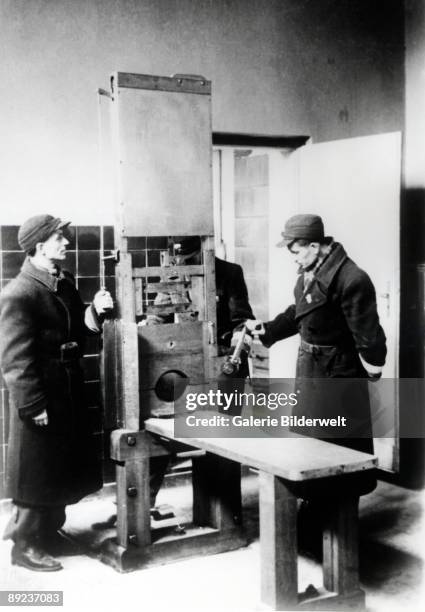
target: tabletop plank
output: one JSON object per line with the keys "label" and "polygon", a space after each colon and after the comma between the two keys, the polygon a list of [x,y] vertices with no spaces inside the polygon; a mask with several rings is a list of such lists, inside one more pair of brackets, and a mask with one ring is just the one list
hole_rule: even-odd
{"label": "tabletop plank", "polygon": [[174,419],[151,418],[145,421],[145,426],[148,431],[227,458],[275,475],[290,481],[296,482],[369,470],[377,467],[377,457],[358,451],[327,442],[295,434],[282,438],[203,438],[199,437],[183,438],[175,438],[174,433]]}

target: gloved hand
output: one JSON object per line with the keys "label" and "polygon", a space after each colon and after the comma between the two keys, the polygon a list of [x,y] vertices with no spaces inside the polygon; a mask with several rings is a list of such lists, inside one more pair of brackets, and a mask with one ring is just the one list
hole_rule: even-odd
{"label": "gloved hand", "polygon": [[48,423],[48,416],[46,410],[43,410],[40,414],[33,417],[32,418],[33,422],[38,426],[46,426]]}
{"label": "gloved hand", "polygon": [[112,297],[110,293],[104,289],[100,289],[95,295],[93,301],[93,306],[95,310],[98,315],[102,315],[107,312],[112,310],[114,306]]}
{"label": "gloved hand", "polygon": [[264,325],[262,320],[256,320],[248,319],[245,323],[245,325],[249,334],[255,336],[265,335],[265,330]]}
{"label": "gloved hand", "polygon": [[164,323],[164,321],[160,316],[154,315],[147,315],[146,319],[144,319],[138,323],[138,326],[144,326],[159,325]]}

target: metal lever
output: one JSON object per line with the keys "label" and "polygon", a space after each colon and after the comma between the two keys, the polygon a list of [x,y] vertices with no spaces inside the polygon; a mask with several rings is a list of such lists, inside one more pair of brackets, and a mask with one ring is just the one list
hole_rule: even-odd
{"label": "metal lever", "polygon": [[222,372],[228,376],[232,376],[238,369],[241,362],[240,355],[244,345],[245,336],[247,331],[245,324],[241,331],[241,333],[232,355],[223,363],[222,368]]}
{"label": "metal lever", "polygon": [[[113,260],[115,264],[119,262],[119,251],[120,250],[116,249],[112,250],[110,255],[102,255],[100,259],[100,279],[101,289],[105,290],[105,260]],[[103,248],[101,248],[102,254],[103,252]],[[103,233],[103,226],[102,229],[102,235]]]}

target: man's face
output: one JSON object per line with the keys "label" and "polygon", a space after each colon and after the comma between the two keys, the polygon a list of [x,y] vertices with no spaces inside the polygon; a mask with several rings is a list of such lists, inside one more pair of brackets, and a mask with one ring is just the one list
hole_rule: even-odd
{"label": "man's face", "polygon": [[41,252],[47,259],[52,260],[64,260],[66,256],[66,248],[69,243],[68,239],[64,236],[63,232],[60,228],[52,234],[41,246]]}
{"label": "man's face", "polygon": [[302,245],[296,240],[289,248],[290,253],[293,255],[295,263],[304,270],[307,269],[314,264],[319,254],[320,247],[319,243],[313,242],[306,245]]}

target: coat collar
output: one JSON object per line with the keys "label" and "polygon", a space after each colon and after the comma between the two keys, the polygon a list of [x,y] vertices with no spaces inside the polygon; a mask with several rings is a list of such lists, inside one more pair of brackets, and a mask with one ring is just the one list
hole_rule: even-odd
{"label": "coat collar", "polygon": [[51,274],[46,270],[37,267],[33,265],[27,256],[21,269],[21,273],[26,276],[36,280],[46,286],[49,290],[53,292],[57,292],[58,282],[63,276],[62,272],[58,268],[58,277]]}
{"label": "coat collar", "polygon": [[300,276],[295,289],[296,297],[296,318],[302,317],[326,303],[328,294],[329,287],[341,267],[348,258],[344,249],[340,243],[335,243],[334,247],[321,266],[315,275],[307,290],[304,290],[303,275]]}
{"label": "coat collar", "polygon": [[314,279],[320,284],[323,289],[327,290],[333,279],[341,266],[347,258],[347,255],[343,246],[339,243],[335,243],[334,247],[317,272]]}

